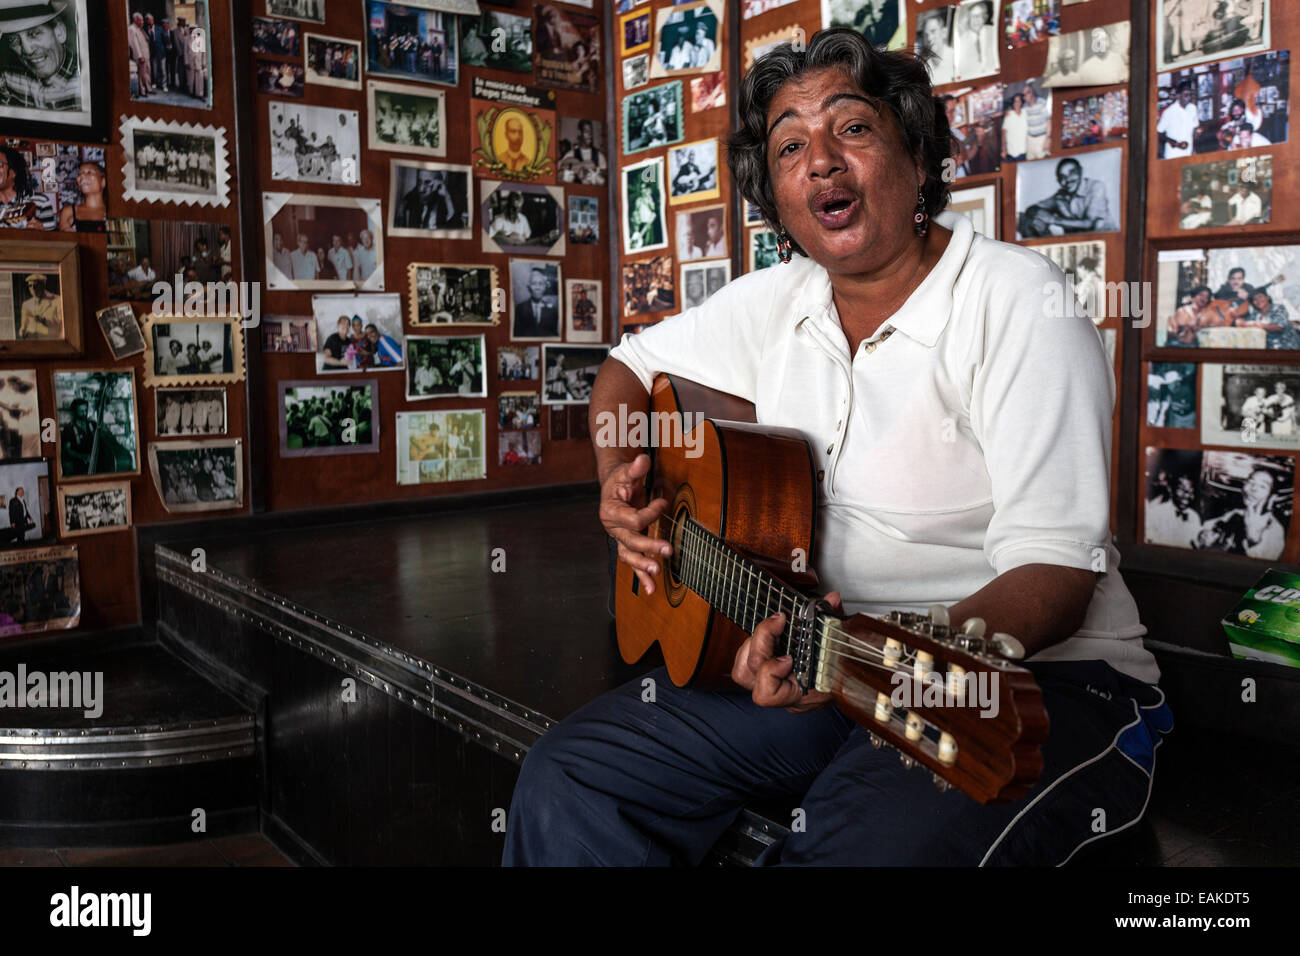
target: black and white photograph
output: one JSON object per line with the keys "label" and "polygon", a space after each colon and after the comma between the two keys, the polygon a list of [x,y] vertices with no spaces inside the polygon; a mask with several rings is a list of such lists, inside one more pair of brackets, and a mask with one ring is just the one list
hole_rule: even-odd
{"label": "black and white photograph", "polygon": [[587,185],[605,185],[607,180],[606,139],[605,123],[585,118],[560,117],[558,121],[559,129],[557,176],[560,183]]}
{"label": "black and white photograph", "polygon": [[155,390],[155,428],[158,437],[174,437],[222,435],[227,433],[227,397],[225,388],[184,388],[166,387]]}
{"label": "black and white photograph", "polygon": [[1266,154],[1246,158],[1182,165],[1181,170],[1179,228],[1184,229],[1262,224],[1270,222],[1272,213],[1273,157]]}
{"label": "black and white photograph", "polygon": [[1025,239],[1118,231],[1121,202],[1120,188],[1123,162],[1123,149],[1119,147],[1077,154],[1063,158],[1019,163],[1016,168],[1016,191],[1017,239]]}
{"label": "black and white photograph", "polygon": [[1198,365],[1194,363],[1152,362],[1147,367],[1147,424],[1155,428],[1193,429],[1197,424],[1197,391]]}
{"label": "black and white photograph", "polygon": [[63,286],[58,271],[46,271],[35,267],[15,268],[7,262],[0,269],[0,342],[57,341],[65,339],[68,326]]}
{"label": "black and white photograph", "polygon": [[329,36],[306,33],[304,39],[305,45],[304,58],[306,83],[358,90],[362,88],[361,71],[362,52],[360,42]]}
{"label": "black and white photograph", "polygon": [[566,237],[565,224],[564,191],[562,187],[533,184],[519,184],[480,180],[480,210],[483,228],[482,251],[490,253],[560,256],[564,254]]}
{"label": "black and white photograph", "polygon": [[382,204],[380,199],[264,192],[263,211],[266,287],[271,290],[380,290],[384,289]]}
{"label": "black and white photograph", "polygon": [[367,84],[368,104],[368,146],[374,149],[441,157],[446,155],[445,91],[417,88],[407,85],[371,80]]}
{"label": "black and white photograph", "polygon": [[568,239],[569,243],[594,244],[600,240],[599,198],[593,197],[570,195],[568,199]]}
{"label": "black and white photograph", "polygon": [[725,8],[722,0],[689,0],[669,7],[661,7],[653,11],[655,18],[655,28],[651,51],[651,77],[683,76],[716,71],[721,68],[723,39],[721,26]]}
{"label": "black and white photograph", "polygon": [[323,384],[317,381],[281,381],[278,385],[279,454],[286,458],[373,453],[379,451],[379,385],[377,379],[360,379],[338,384]]}
{"label": "black and white photograph", "polygon": [[706,300],[730,281],[730,259],[716,260],[682,264],[681,269],[682,309],[689,309],[702,305]]}
{"label": "black and white photograph", "polygon": [[1152,18],[1156,33],[1156,69],[1163,70],[1267,49],[1270,44],[1270,0],[1157,0]]}
{"label": "black and white photograph", "polygon": [[541,464],[542,448],[541,432],[537,429],[529,430],[498,430],[498,466],[507,467]]}
{"label": "black and white photograph", "polygon": [[1144,526],[1144,543],[1188,549],[1195,549],[1203,526],[1201,492],[1202,452],[1197,450],[1163,449],[1148,447],[1146,451]]}
{"label": "black and white photograph", "polygon": [[460,15],[461,41],[461,65],[528,73],[532,72],[532,21],[530,17],[484,9],[479,16]]}
{"label": "black and white photograph", "polygon": [[55,539],[55,529],[52,518],[53,486],[49,459],[41,457],[0,462],[0,548],[11,548],[50,543]]}
{"label": "black and white photograph", "polygon": [[355,186],[360,184],[360,147],[359,116],[358,111],[273,101],[268,104],[271,148],[271,179]]}
{"label": "black and white photograph", "polygon": [[138,426],[134,372],[129,369],[79,369],[51,372],[57,418],[58,478],[62,480],[77,479],[100,475],[134,475],[140,472]]}
{"label": "black and white photograph", "polygon": [[540,427],[542,413],[538,394],[534,392],[510,392],[501,394],[498,398],[498,427],[502,430],[523,430],[536,429]]}
{"label": "black and white photograph", "polygon": [[1048,42],[1047,61],[1043,76],[1043,86],[1051,88],[1107,86],[1127,82],[1129,78],[1130,23],[1126,20],[1051,37]]}
{"label": "black and white photograph", "polygon": [[917,54],[923,56],[933,85],[938,86],[953,82],[957,79],[956,64],[956,54],[953,38],[957,9],[955,4],[935,9],[918,12],[914,49]]}
{"label": "black and white photograph", "polygon": [[150,469],[154,486],[165,510],[171,513],[181,513],[226,510],[242,507],[244,490],[242,440],[238,439],[216,439],[196,441],[172,441],[151,443],[148,450]]}
{"label": "black and white photograph", "polygon": [[207,109],[212,107],[211,55],[208,45],[211,34],[208,21],[208,2],[180,2],[176,0],[125,0],[131,99],[157,105]]}
{"label": "black and white photograph", "polygon": [[313,316],[272,316],[262,316],[260,328],[262,335],[262,351],[277,353],[314,353],[317,349],[316,325]]}
{"label": "black and white photograph", "polygon": [[455,239],[473,238],[473,209],[471,193],[472,172],[470,166],[394,159],[390,163],[389,235],[400,237]]}
{"label": "black and white photograph", "polygon": [[455,14],[381,0],[365,0],[367,34],[366,71],[372,75],[390,77],[456,86],[459,74],[458,45]]}
{"label": "black and white photograph", "polygon": [[231,317],[206,317],[194,320],[150,312],[144,319],[144,337],[146,345],[143,380],[146,388],[161,384],[173,385],[222,384],[244,380],[244,350],[242,321],[238,315]]}
{"label": "black and white photograph", "polygon": [[749,271],[756,271],[779,264],[779,257],[776,233],[769,229],[763,228],[755,228],[748,231],[746,261],[749,267]]}
{"label": "black and white photograph", "polygon": [[544,344],[542,348],[543,382],[543,405],[572,405],[589,403],[593,385],[600,367],[609,354],[609,346],[577,346]]}
{"label": "black and white photograph", "polygon": [[101,310],[96,313],[97,322],[115,360],[119,360],[145,351],[145,343],[133,308],[128,304],[120,303]]}
{"label": "black and white photograph", "polygon": [[1000,67],[999,40],[994,0],[966,0],[957,5],[954,19],[955,59],[955,79],[965,80],[998,74]]}
{"label": "black and white photograph", "polygon": [[105,482],[57,488],[60,529],[60,537],[67,538],[126,529],[131,526],[131,495],[129,482]]}
{"label": "black and white photograph", "polygon": [[41,453],[40,419],[36,373],[34,369],[7,369],[0,372],[0,461],[11,461],[16,459],[36,457]]}
{"label": "black and white photograph", "polygon": [[1155,312],[1157,346],[1284,350],[1300,349],[1300,245],[1278,245],[1172,250],[1162,250],[1158,255]]}
{"label": "black and white photograph", "polygon": [[316,354],[316,373],[342,373],[396,370],[405,368],[404,333],[402,318],[401,296],[396,293],[351,295],[314,295],[312,302],[320,346]]}
{"label": "black and white photograph", "polygon": [[668,150],[670,205],[676,205],[718,198],[720,193],[718,170],[718,139],[707,139],[684,144]]}
{"label": "black and white photograph", "polygon": [[561,317],[563,284],[560,263],[552,261],[529,259],[511,259],[509,263],[511,290],[510,300],[512,320],[511,340],[518,341],[560,340],[562,331]]}
{"label": "black and white photograph", "polygon": [[327,0],[266,0],[266,12],[268,16],[304,20],[320,24],[325,22],[326,16]]}
{"label": "black and white photograph", "polygon": [[1105,242],[1100,240],[1036,245],[1033,250],[1052,260],[1065,274],[1080,310],[1097,324],[1101,324],[1106,316],[1107,304]]}
{"label": "black and white photograph", "polygon": [[644,53],[622,60],[623,78],[623,90],[632,90],[648,84],[649,78],[649,55]]}
{"label": "black and white photograph", "polygon": [[449,482],[482,479],[486,477],[485,439],[486,431],[486,412],[482,409],[462,409],[396,413],[397,483],[401,485]]}
{"label": "black and white photograph", "polygon": [[534,78],[540,86],[594,93],[601,91],[601,72],[603,32],[601,19],[593,15],[570,10],[547,3],[534,3],[533,43],[534,53]]}
{"label": "black and white photograph", "polygon": [[673,256],[659,255],[646,260],[622,263],[621,286],[624,317],[674,310],[677,306],[675,270]]}
{"label": "black and white photograph", "polygon": [[906,0],[821,0],[822,27],[850,27],[861,33],[876,49],[897,50],[905,48],[907,40]]}
{"label": "black and white photograph", "polygon": [[1003,112],[1001,126],[1003,161],[1037,160],[1052,155],[1051,136],[1053,112],[1051,90],[1043,90],[1040,77],[1006,83],[1003,87]]}
{"label": "black and white photograph", "polygon": [[623,248],[626,253],[631,254],[666,248],[669,244],[666,220],[667,208],[665,193],[663,157],[654,157],[623,167],[621,175],[623,222]]}
{"label": "black and white photograph", "polygon": [[267,95],[291,98],[303,98],[305,91],[305,71],[300,63],[275,60],[259,57],[255,61],[258,92]]}
{"label": "black and white photograph", "polygon": [[406,384],[406,398],[413,401],[446,397],[487,397],[485,336],[436,336],[410,335],[406,341],[408,354]]}
{"label": "black and white photograph", "polygon": [[538,346],[518,345],[504,345],[497,348],[497,378],[502,381],[537,380],[540,360],[540,350]]}
{"label": "black and white photograph", "polygon": [[46,631],[75,628],[79,624],[81,611],[78,547],[72,544],[16,550],[0,554],[0,636],[41,633]]}
{"label": "black and white photograph", "polygon": [[505,309],[504,294],[498,284],[497,268],[489,265],[456,265],[436,263],[409,263],[408,267],[409,291],[409,321],[412,326],[461,325],[489,326],[498,324],[500,314]]}
{"label": "black and white photograph", "polygon": [[565,283],[566,313],[567,319],[564,339],[570,342],[591,343],[605,341],[605,316],[603,284],[602,280],[584,279],[567,279]]}
{"label": "black and white photograph", "polygon": [[624,96],[622,100],[623,150],[625,154],[681,142],[684,138],[684,118],[682,106],[682,81],[673,81]]}
{"label": "black and white photograph", "polygon": [[1157,156],[1166,159],[1213,152],[1255,148],[1285,142],[1289,139],[1290,52],[1283,50],[1159,74],[1158,78],[1155,147]]}
{"label": "black and white photograph", "polygon": [[108,223],[108,277],[109,293],[112,298],[134,301],[153,301],[158,297],[153,288],[156,282],[174,283],[177,275],[182,276],[182,281],[206,283],[229,280],[233,275],[232,239],[229,228],[213,223],[188,222],[172,220],[110,219]]}
{"label": "black and white photograph", "polygon": [[107,142],[109,137],[108,83],[92,84],[93,77],[106,75],[103,60],[108,52],[101,43],[90,41],[106,36],[105,4],[88,0],[61,0],[57,3],[22,0],[0,0],[0,32],[6,39],[0,46],[0,109],[4,117],[6,134],[71,140],[83,142]]}
{"label": "black and white photograph", "polygon": [[171,203],[183,205],[224,206],[229,205],[226,134],[223,128],[122,116],[119,127],[124,155],[123,198],[129,201]]}
{"label": "black and white photograph", "polygon": [[281,19],[273,19],[255,16],[251,18],[252,53],[296,57],[301,55],[301,34],[296,23]]}
{"label": "black and white photograph", "polygon": [[1207,445],[1293,449],[1300,446],[1300,424],[1297,420],[1297,401],[1300,396],[1300,366],[1244,365],[1205,363],[1202,367],[1201,418],[1201,443]]}

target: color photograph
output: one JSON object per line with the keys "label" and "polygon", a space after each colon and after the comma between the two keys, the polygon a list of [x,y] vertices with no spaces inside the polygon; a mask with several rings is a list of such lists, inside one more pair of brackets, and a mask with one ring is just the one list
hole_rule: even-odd
{"label": "color photograph", "polygon": [[316,354],[316,370],[317,374],[396,370],[405,368],[404,351],[405,334],[402,321],[401,295],[396,293],[386,294],[337,295],[316,295],[311,298],[320,347]]}

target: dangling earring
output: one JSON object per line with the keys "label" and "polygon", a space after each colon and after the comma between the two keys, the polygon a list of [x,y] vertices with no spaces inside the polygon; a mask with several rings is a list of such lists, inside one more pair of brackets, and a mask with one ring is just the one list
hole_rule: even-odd
{"label": "dangling earring", "polygon": [[923,238],[928,235],[928,223],[929,217],[925,207],[925,198],[922,190],[918,189],[918,198],[916,210],[914,216],[914,230],[917,236]]}
{"label": "dangling earring", "polygon": [[792,260],[793,252],[791,239],[788,233],[783,230],[777,235],[777,249],[778,255],[782,263],[788,263]]}

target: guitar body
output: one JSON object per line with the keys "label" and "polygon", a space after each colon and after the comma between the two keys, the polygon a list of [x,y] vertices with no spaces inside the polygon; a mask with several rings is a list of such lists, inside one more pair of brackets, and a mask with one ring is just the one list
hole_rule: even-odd
{"label": "guitar body", "polygon": [[[654,463],[647,479],[647,501],[660,496],[671,502],[666,517],[689,516],[775,576],[805,590],[815,584],[815,576],[792,569],[811,565],[816,521],[815,469],[807,443],[795,430],[755,426],[751,404],[684,379],[660,375],[651,394],[651,411],[655,416],[688,414],[705,416],[689,448],[682,442],[649,449]],[[621,561],[617,567],[615,604],[618,642],[622,656],[629,664],[638,660],[658,641],[672,681],[680,687],[690,682],[716,687],[729,683],[735,652],[749,635],[675,578],[671,560],[662,562],[654,593],[647,595],[633,571]],[[648,533],[661,534],[656,525]]]}

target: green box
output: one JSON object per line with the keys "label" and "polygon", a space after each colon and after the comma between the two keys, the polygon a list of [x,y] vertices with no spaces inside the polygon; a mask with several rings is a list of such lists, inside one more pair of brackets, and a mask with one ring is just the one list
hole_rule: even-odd
{"label": "green box", "polygon": [[1222,621],[1234,658],[1266,661],[1300,668],[1300,575],[1273,569],[1269,569]]}

